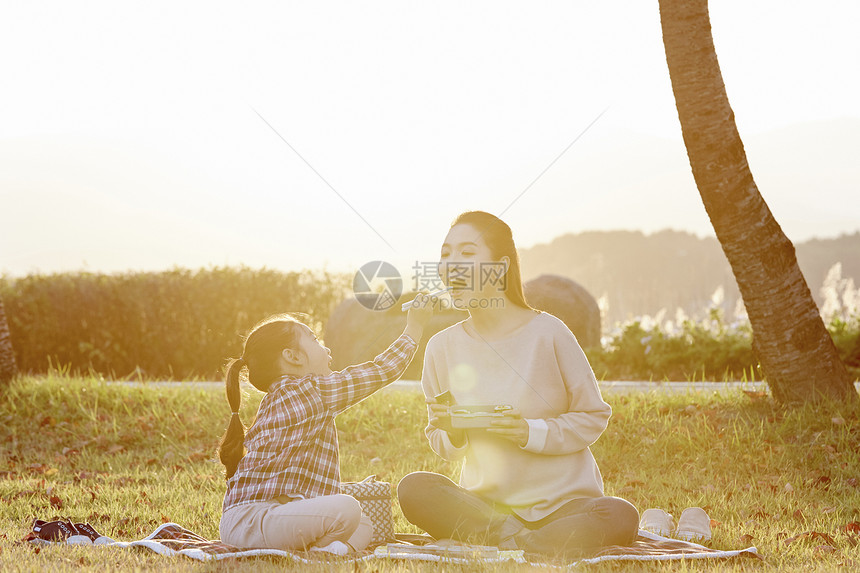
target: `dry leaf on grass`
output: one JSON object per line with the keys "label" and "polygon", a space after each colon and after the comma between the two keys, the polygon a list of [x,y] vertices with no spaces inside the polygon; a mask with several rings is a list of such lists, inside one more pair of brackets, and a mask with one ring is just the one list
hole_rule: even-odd
{"label": "dry leaf on grass", "polygon": [[837,548],[831,545],[819,545],[814,548],[814,552],[816,553],[831,554],[837,552],[838,550]]}
{"label": "dry leaf on grass", "polygon": [[835,546],[836,544],[835,540],[830,535],[815,531],[809,531],[802,533],[784,540],[786,546],[799,541],[814,541],[818,540],[822,541],[828,545]]}
{"label": "dry leaf on grass", "polygon": [[830,481],[831,483],[831,477],[821,475],[812,482],[812,485],[817,486],[821,486],[825,489],[829,489]]}

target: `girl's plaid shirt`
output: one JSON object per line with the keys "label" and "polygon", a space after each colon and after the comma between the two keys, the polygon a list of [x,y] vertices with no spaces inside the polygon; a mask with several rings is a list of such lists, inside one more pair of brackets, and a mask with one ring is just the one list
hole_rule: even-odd
{"label": "girl's plaid shirt", "polygon": [[310,375],[302,377],[286,376],[274,382],[260,404],[255,421],[248,430],[245,440],[246,454],[240,461],[236,473],[228,480],[223,510],[250,503],[267,501],[282,495],[307,498],[340,493],[340,481],[337,434],[334,419],[337,414],[367,397],[398,378],[409,364],[417,347],[416,342],[404,334],[372,361],[349,367],[326,376]]}

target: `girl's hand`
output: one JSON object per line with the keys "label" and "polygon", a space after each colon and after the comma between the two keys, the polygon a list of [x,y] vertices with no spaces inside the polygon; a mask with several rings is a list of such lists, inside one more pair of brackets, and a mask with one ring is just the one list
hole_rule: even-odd
{"label": "girl's hand", "polygon": [[412,302],[407,315],[407,324],[411,323],[415,323],[419,324],[423,327],[432,317],[435,305],[439,298],[435,296],[432,297],[424,293],[419,293]]}
{"label": "girl's hand", "polygon": [[427,400],[429,420],[430,425],[448,433],[452,444],[456,447],[462,446],[466,440],[465,430],[461,429],[454,429],[451,425],[451,418],[448,405],[438,403],[433,400]]}
{"label": "girl's hand", "polygon": [[410,336],[415,342],[419,342],[423,335],[424,327],[433,315],[435,302],[439,299],[436,297],[431,297],[423,293],[416,296],[411,306],[408,311],[406,329],[403,331]]}
{"label": "girl's hand", "polygon": [[496,420],[492,421],[492,428],[488,428],[487,432],[497,435],[514,443],[523,448],[528,443],[529,433],[529,426],[525,419],[522,418],[519,410],[510,410],[504,419]]}

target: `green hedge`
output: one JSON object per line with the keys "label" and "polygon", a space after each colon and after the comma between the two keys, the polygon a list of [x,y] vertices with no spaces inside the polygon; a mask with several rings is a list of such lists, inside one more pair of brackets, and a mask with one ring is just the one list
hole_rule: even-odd
{"label": "green hedge", "polygon": [[[724,381],[731,380],[763,380],[763,374],[752,350],[752,329],[747,321],[727,325],[720,310],[710,308],[706,318],[699,321],[685,320],[680,327],[668,331],[652,324],[645,326],[638,320],[620,325],[601,347],[586,350],[591,364],[598,378],[612,380]],[[839,353],[854,378],[860,380],[860,340],[860,315],[848,320],[833,317],[827,325]]]}
{"label": "green hedge", "polygon": [[[116,378],[168,379],[221,379],[224,359],[239,355],[243,335],[259,320],[274,313],[291,312],[305,313],[308,324],[321,333],[334,306],[350,293],[351,276],[320,271],[282,272],[244,268],[218,268],[195,271],[177,269],[165,272],[110,275],[83,273],[36,275],[16,279],[0,278],[0,294],[4,301],[17,363],[21,372],[44,373],[51,369]],[[748,323],[727,324],[719,310],[711,309],[702,321],[688,320],[671,332],[637,320],[620,326],[606,338],[603,347],[585,349],[598,378],[610,380],[749,380],[762,378],[751,348],[751,333]],[[842,356],[855,376],[860,376],[860,317],[831,319],[829,329]]]}
{"label": "green hedge", "polygon": [[320,271],[282,272],[244,268],[215,268],[196,271],[178,269],[164,272],[115,274],[71,273],[0,279],[0,293],[4,301],[19,368],[22,372],[43,373],[52,368],[74,372],[95,373],[114,378],[176,379],[201,378],[218,379],[225,359],[241,352],[242,337],[256,322],[274,313],[301,312],[313,328],[321,330],[332,309],[347,293],[350,277]]}
{"label": "green hedge", "polygon": [[751,345],[751,330],[747,322],[731,328],[725,325],[718,312],[712,312],[710,318],[699,322],[686,320],[676,332],[667,332],[656,327],[646,328],[638,321],[624,324],[604,347],[589,352],[589,358],[597,376],[606,379],[666,380],[675,381],[714,380],[753,380],[762,379]]}

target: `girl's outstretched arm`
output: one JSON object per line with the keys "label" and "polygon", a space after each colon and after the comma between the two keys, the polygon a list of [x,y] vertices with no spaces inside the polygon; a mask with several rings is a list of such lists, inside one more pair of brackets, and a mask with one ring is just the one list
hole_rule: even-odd
{"label": "girl's outstretched arm", "polygon": [[412,359],[422,336],[424,327],[433,314],[433,300],[426,295],[420,295],[415,299],[407,317],[407,324],[401,336],[372,361],[348,367],[317,380],[317,385],[321,396],[326,405],[336,413],[340,412],[369,396],[377,390],[396,380],[401,376]]}

